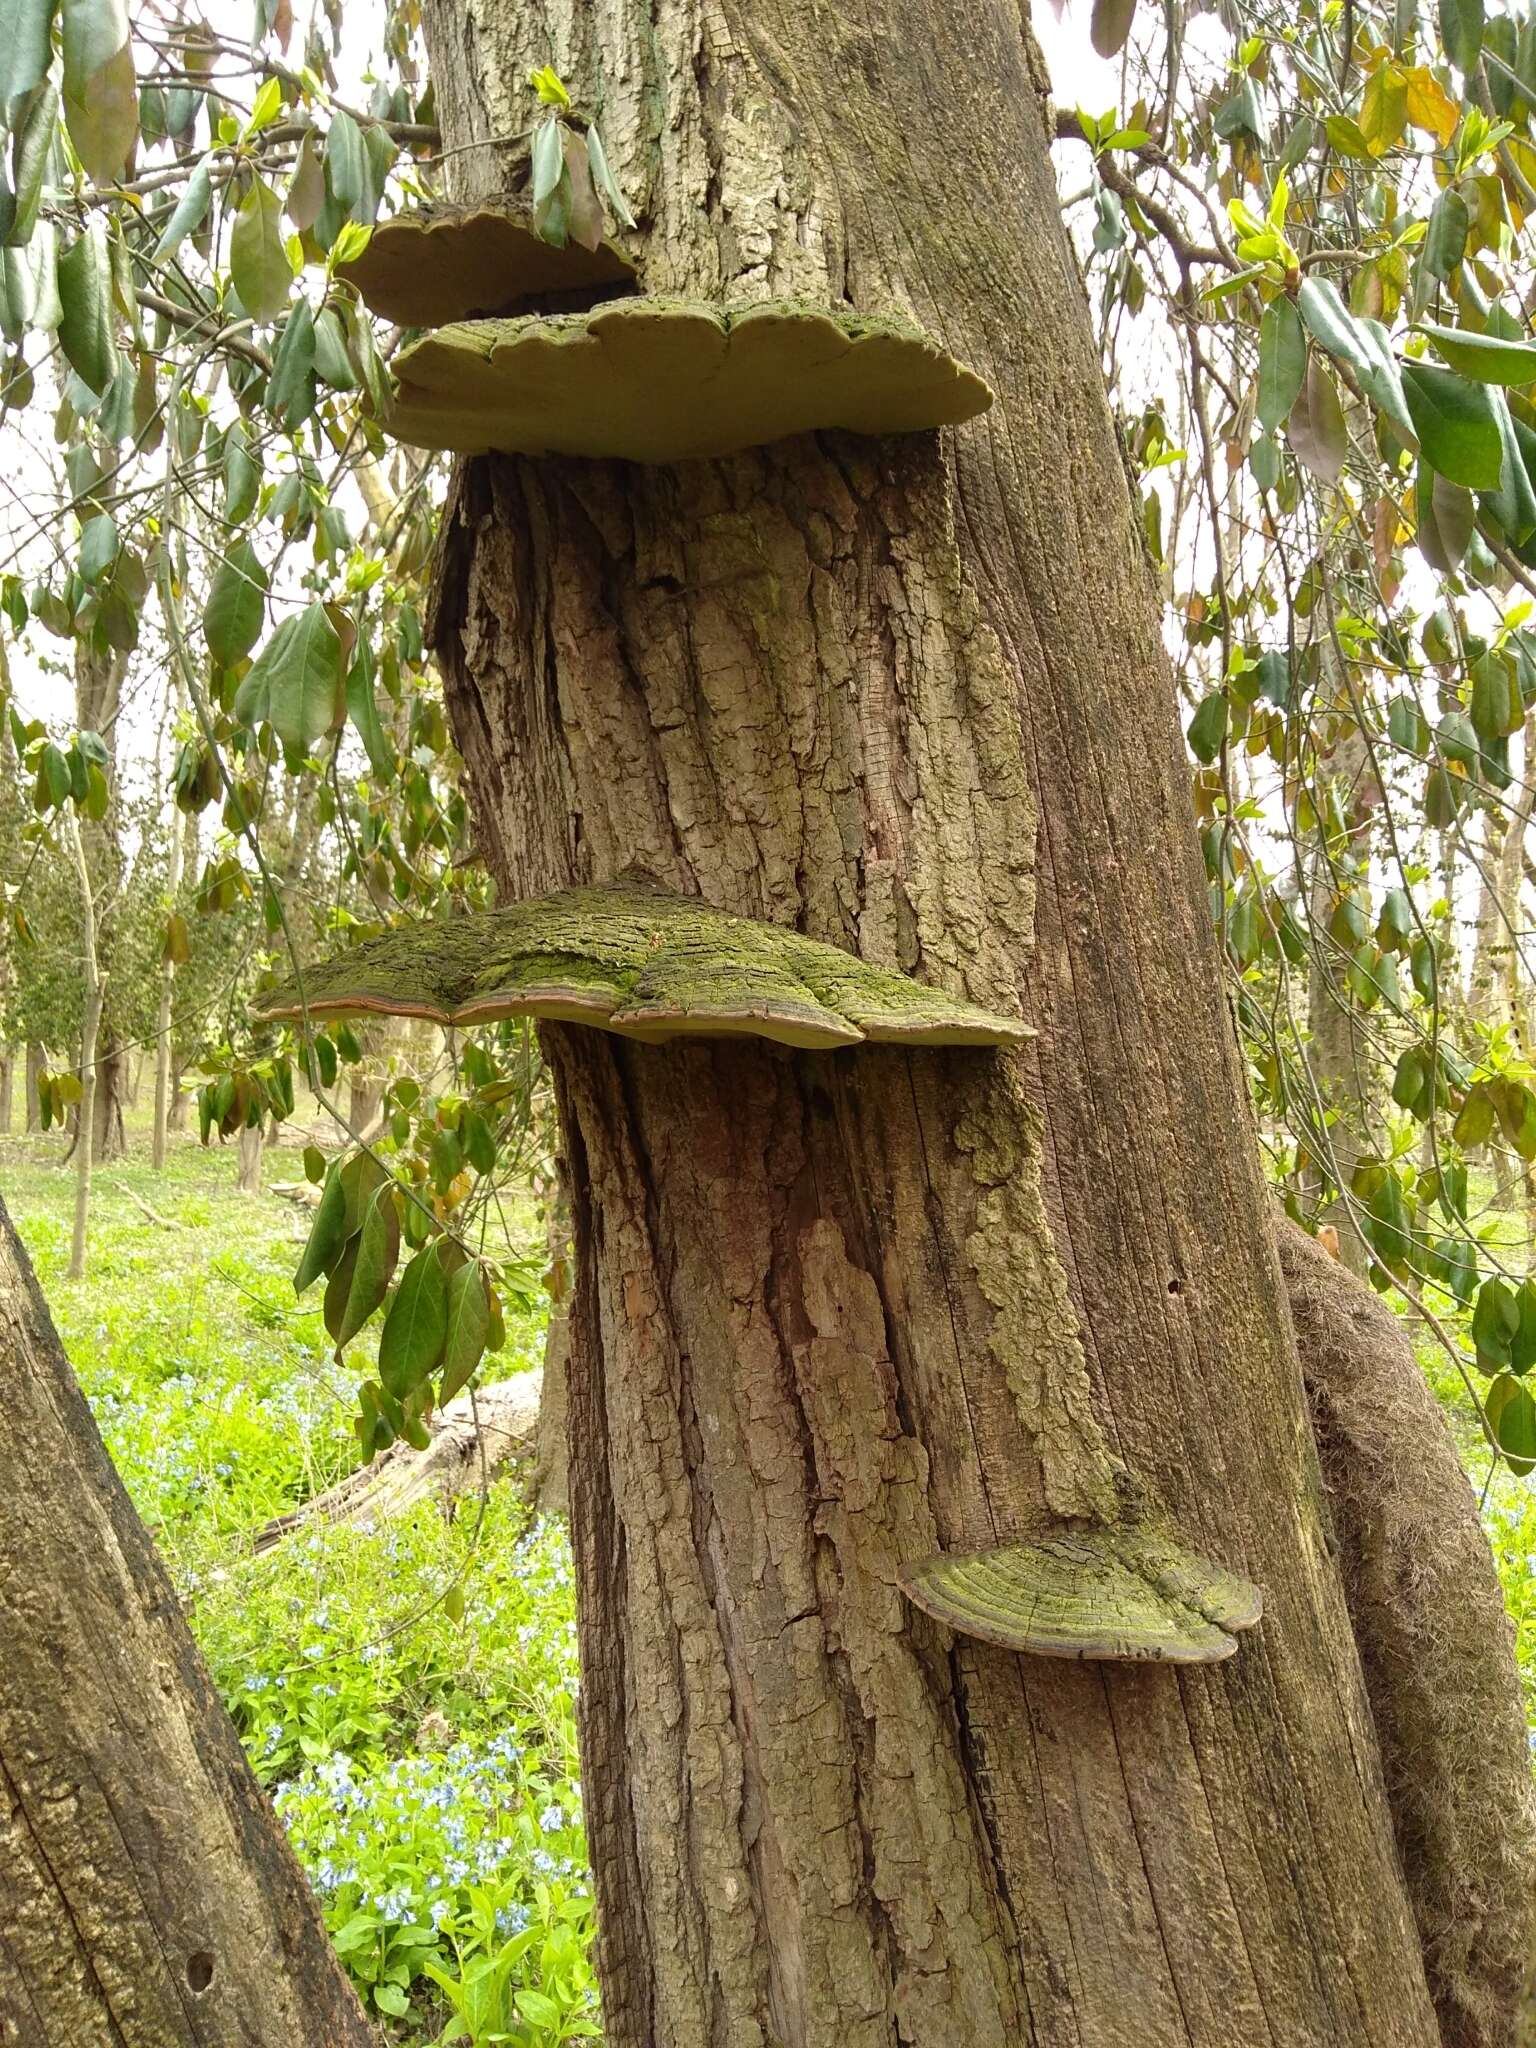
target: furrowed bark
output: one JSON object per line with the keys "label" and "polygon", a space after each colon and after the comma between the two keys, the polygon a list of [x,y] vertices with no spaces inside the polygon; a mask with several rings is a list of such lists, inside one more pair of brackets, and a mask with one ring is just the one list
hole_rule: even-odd
{"label": "furrowed bark", "polygon": [[1446,2048],[1508,2048],[1531,1957],[1533,1881],[1530,1753],[1511,1626],[1473,1495],[1442,1415],[1416,1359],[1406,1329],[1384,1301],[1293,1225],[1280,1223],[1277,1236],[1352,1619],[1383,1757],[1388,1795]]}
{"label": "furrowed bark", "polygon": [[336,1960],[311,1893],[208,1678],[166,1576],[107,1456],[4,1207],[0,1204],[0,1371],[7,1393],[0,1517],[0,2041],[7,2048],[361,2048],[377,2041]]}
{"label": "furrowed bark", "polygon": [[[1204,896],[1169,676],[1075,267],[1058,220],[1037,66],[1013,8],[901,0],[851,7],[426,0],[437,101],[461,199],[502,192],[522,173],[516,150],[464,146],[527,129],[526,70],[553,61],[601,127],[639,212],[649,289],[907,310],[997,388],[997,409],[957,435],[878,443],[825,434],[686,469],[481,460],[461,471],[445,528],[436,632],[487,859],[515,896],[644,871],[722,908],[786,923],[1040,1025],[1032,1056],[626,1045],[560,1026],[545,1033],[562,1109],[578,1254],[569,1393],[587,1811],[599,1891],[605,2027],[612,2048],[1231,2048],[1428,2048],[1438,2040],[1324,1507]],[[1098,1509],[1107,1491],[1166,1510],[1192,1545],[1264,1584],[1267,1619],[1228,1665],[1187,1671],[1051,1664],[948,1638],[900,1598],[897,1571],[930,1550],[1002,1541],[1038,1512]]]}

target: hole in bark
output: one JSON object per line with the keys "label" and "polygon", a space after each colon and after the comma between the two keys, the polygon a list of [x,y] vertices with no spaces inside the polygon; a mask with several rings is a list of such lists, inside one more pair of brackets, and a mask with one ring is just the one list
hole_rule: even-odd
{"label": "hole in bark", "polygon": [[1175,1279],[1169,1282],[1167,1291],[1172,1296],[1176,1296],[1182,1294],[1183,1290],[1183,1284],[1181,1280]]}
{"label": "hole in bark", "polygon": [[201,1994],[207,1991],[213,1982],[215,1967],[213,1955],[205,1951],[198,1951],[189,1958],[186,1967],[186,1975],[189,1986],[194,1993]]}

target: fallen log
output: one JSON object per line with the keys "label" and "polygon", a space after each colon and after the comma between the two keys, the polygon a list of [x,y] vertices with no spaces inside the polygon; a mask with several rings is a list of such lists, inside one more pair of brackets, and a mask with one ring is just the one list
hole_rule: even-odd
{"label": "fallen log", "polygon": [[445,1506],[462,1494],[471,1492],[510,1463],[534,1453],[538,1435],[541,1374],[534,1369],[457,1397],[429,1420],[432,1444],[418,1452],[400,1440],[371,1462],[297,1508],[268,1522],[253,1538],[254,1551],[262,1553],[316,1520],[364,1525],[400,1515],[424,1499],[435,1499]]}

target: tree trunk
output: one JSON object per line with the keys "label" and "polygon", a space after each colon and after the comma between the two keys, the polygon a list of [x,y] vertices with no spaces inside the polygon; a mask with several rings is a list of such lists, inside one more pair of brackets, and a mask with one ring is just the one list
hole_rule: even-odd
{"label": "tree trunk", "polygon": [[10,1045],[0,1049],[0,1134],[10,1135],[13,1128],[14,1104],[15,1048]]}
{"label": "tree trunk", "polygon": [[[157,1172],[164,1169],[171,1121],[174,1086],[173,1067],[173,1010],[176,963],[167,951],[161,962],[156,1024],[154,1117],[152,1136],[152,1166]],[[181,815],[172,815],[168,861],[166,895],[170,913],[176,913],[180,899],[184,838]],[[178,688],[177,701],[182,697]]]}
{"label": "tree trunk", "polygon": [[[780,921],[991,1004],[1025,1008],[1042,1033],[1031,1058],[870,1048],[820,1057],[743,1044],[640,1047],[564,1026],[546,1031],[570,1166],[578,1262],[569,1393],[585,1779],[609,2048],[1230,2048],[1431,2048],[1438,2038],[1323,1502],[1204,891],[1159,620],[1050,170],[1039,61],[1005,0],[877,0],[855,12],[768,0],[670,8],[426,0],[437,103],[461,199],[504,190],[520,164],[484,140],[526,131],[528,67],[553,60],[602,130],[640,215],[651,290],[907,309],[997,388],[996,410],[957,435],[877,442],[827,434],[674,471],[605,463],[478,461],[460,472],[445,520],[435,629],[486,858],[513,896],[616,876],[632,863],[725,909]],[[1201,1549],[1264,1585],[1267,1619],[1231,1662],[1197,1670],[1052,1663],[952,1637],[902,1602],[897,1574],[928,1552],[1002,1542],[1046,1514],[1103,1516],[1120,1500],[1156,1504]]]}
{"label": "tree trunk", "polygon": [[41,1122],[39,1084],[47,1065],[46,1049],[30,1040],[25,1048],[25,1126],[28,1133],[38,1130]]}
{"label": "tree trunk", "polygon": [[373,2048],[375,2037],[337,1964],[309,1889],[201,1663],[171,1586],[113,1469],[61,1348],[29,1265],[0,1203],[0,1358],[7,1390],[6,1468],[0,1490],[0,1920],[0,2044],[24,2048]]}
{"label": "tree trunk", "polygon": [[103,1003],[103,986],[97,946],[97,924],[93,885],[84,849],[78,818],[71,812],[67,826],[81,898],[84,1005],[81,1033],[80,1066],[81,1094],[75,1124],[75,1195],[68,1279],[81,1280],[85,1273],[92,1172],[97,1153],[95,1108],[99,1091],[98,1050]]}
{"label": "tree trunk", "polygon": [[102,1038],[95,1062],[95,1083],[92,1120],[94,1160],[99,1164],[124,1156],[127,1151],[124,1111],[128,1097],[129,1057],[127,1049],[120,1043]]}
{"label": "tree trunk", "polygon": [[549,1306],[539,1408],[536,1500],[542,1513],[566,1515],[569,1511],[568,1376],[571,1342],[570,1295],[571,1212],[565,1163],[556,1158],[553,1177],[545,1193],[546,1283]]}
{"label": "tree trunk", "polygon": [[263,1153],[262,1130],[260,1125],[243,1127],[237,1136],[237,1188],[240,1193],[248,1195],[259,1194],[261,1190]]}

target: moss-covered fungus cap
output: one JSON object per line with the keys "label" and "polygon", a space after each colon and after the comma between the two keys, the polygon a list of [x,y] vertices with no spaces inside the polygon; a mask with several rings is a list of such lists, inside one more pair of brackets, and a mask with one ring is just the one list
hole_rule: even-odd
{"label": "moss-covered fungus cap", "polygon": [[1010,1649],[1056,1658],[1201,1663],[1224,1660],[1237,1650],[1236,1634],[1259,1622],[1263,1597],[1253,1584],[1187,1552],[1165,1532],[1141,1526],[1071,1530],[978,1553],[935,1556],[909,1569],[901,1578],[908,1598],[956,1632]]}
{"label": "moss-covered fungus cap", "polygon": [[967,420],[992,404],[991,389],[905,320],[834,313],[790,302],[733,309],[659,299],[626,298],[582,314],[458,322],[424,336],[399,355],[395,398],[384,426],[399,439],[427,449],[623,458],[651,464],[718,456],[812,430],[837,428],[874,435],[919,431]]}
{"label": "moss-covered fungus cap", "polygon": [[606,239],[590,250],[573,241],[558,249],[534,233],[527,213],[492,207],[467,208],[430,207],[399,214],[377,226],[361,254],[338,268],[338,276],[356,287],[371,311],[401,326],[432,328],[480,314],[497,314],[553,294],[629,285],[635,267],[621,249]]}
{"label": "moss-covered fungus cap", "polygon": [[[446,1025],[524,1016],[581,1023],[653,1043],[686,1036],[756,1036],[799,1047],[834,1048],[867,1040],[922,1044],[1008,1045],[1034,1035],[1025,1024],[954,1001],[944,993],[779,927],[728,915],[648,886],[579,889],[502,910],[404,926],[305,970],[304,991],[310,1015],[321,1018],[365,1012],[416,1015]],[[293,1019],[303,1014],[298,988],[293,983],[258,997],[252,1008],[264,1019]]]}

